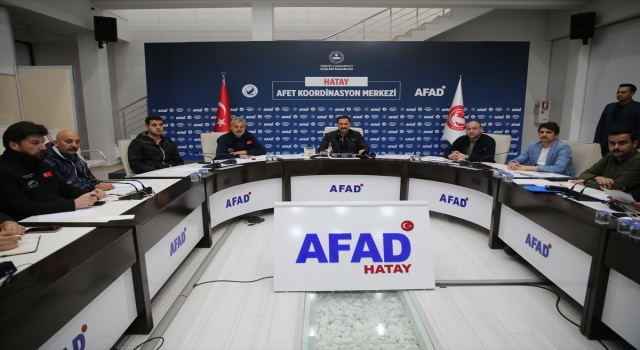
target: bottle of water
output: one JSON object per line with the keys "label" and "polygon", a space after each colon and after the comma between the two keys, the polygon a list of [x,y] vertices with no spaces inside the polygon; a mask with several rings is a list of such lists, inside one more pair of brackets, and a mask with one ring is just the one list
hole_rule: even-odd
{"label": "bottle of water", "polygon": [[332,149],[332,145],[330,142],[328,145],[327,151],[326,149],[327,155],[327,156],[331,155],[332,151],[333,153]]}

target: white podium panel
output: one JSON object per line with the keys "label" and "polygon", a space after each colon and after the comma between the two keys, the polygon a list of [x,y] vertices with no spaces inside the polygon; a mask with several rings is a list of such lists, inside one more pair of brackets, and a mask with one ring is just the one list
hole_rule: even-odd
{"label": "white podium panel", "polygon": [[168,233],[149,250],[145,254],[150,297],[152,298],[187,256],[204,235],[202,211],[202,207],[199,206],[175,227],[168,231]]}
{"label": "white podium panel", "polygon": [[108,349],[112,347],[137,316],[132,276],[132,272],[129,268],[124,274],[117,279],[42,346],[39,348],[44,350],[53,349]]}
{"label": "white podium panel", "polygon": [[429,216],[427,203],[423,201],[390,201],[386,202],[279,202],[275,204],[274,224],[274,291],[324,291],[434,289],[435,284]]}
{"label": "white podium panel", "polygon": [[602,317],[602,321],[624,339],[637,349],[640,349],[640,285],[616,271],[612,269],[610,271]]}
{"label": "white podium panel", "polygon": [[425,200],[429,205],[429,210],[460,218],[477,224],[489,230],[490,228],[492,212],[493,198],[486,194],[460,186],[433,181],[409,178],[409,183],[408,200]]}
{"label": "white podium panel", "polygon": [[500,218],[499,237],[527,261],[581,305],[584,305],[588,279],[591,263],[591,256],[508,207],[503,204]]}
{"label": "white podium panel", "polygon": [[282,178],[257,181],[231,187],[215,193],[209,197],[210,208],[211,228],[229,219],[248,213],[259,210],[273,208],[275,202],[282,200]]}
{"label": "white podium panel", "polygon": [[291,177],[291,201],[396,201],[400,199],[400,177],[365,175],[313,175],[311,176],[297,176]]}

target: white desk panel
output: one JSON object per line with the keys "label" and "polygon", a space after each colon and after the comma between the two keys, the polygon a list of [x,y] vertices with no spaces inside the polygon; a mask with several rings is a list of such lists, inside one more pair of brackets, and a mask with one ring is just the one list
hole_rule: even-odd
{"label": "white desk panel", "polygon": [[272,179],[257,181],[234,186],[220,191],[213,194],[209,197],[211,228],[229,219],[251,212],[260,210],[273,208],[275,202],[282,200],[282,178]]}
{"label": "white desk panel", "polygon": [[624,339],[636,348],[640,350],[640,285],[616,271],[612,269],[610,271],[602,317],[602,321]]}
{"label": "white desk panel", "polygon": [[591,256],[508,207],[504,204],[501,211],[498,236],[529,263],[553,282],[581,305],[584,305],[591,262]]}
{"label": "white desk panel", "polygon": [[291,201],[395,201],[400,199],[400,177],[386,176],[362,175],[311,175],[309,176],[295,176],[291,177]]}
{"label": "white desk panel", "polygon": [[202,206],[199,206],[177,225],[173,228],[151,248],[145,253],[150,297],[152,298],[188,255],[204,235],[202,212]]}
{"label": "white desk panel", "polygon": [[[190,163],[192,164],[188,164],[162,169],[152,171],[134,175],[133,178],[147,178],[156,177],[160,178],[164,177],[168,178],[185,177],[189,175],[194,172],[199,172],[200,169],[207,169],[202,167],[207,164]],[[126,182],[126,179],[122,180]]]}
{"label": "white desk panel", "polygon": [[[107,197],[105,205],[80,209],[70,212],[63,212],[55,214],[32,216],[19,222],[25,226],[29,226],[28,224],[34,222],[99,222],[98,218],[108,216],[117,216],[139,205],[146,200],[150,200],[150,198],[139,200],[128,200],[120,201],[115,197]],[[152,187],[155,192],[158,193],[181,180],[179,179],[144,179],[144,184]]]}
{"label": "white desk panel", "polygon": [[425,200],[429,205],[429,210],[457,217],[477,224],[487,229],[490,229],[491,221],[493,198],[486,194],[465,187],[433,181],[409,178],[409,187],[408,200]]}
{"label": "white desk panel", "polygon": [[117,279],[42,346],[39,349],[108,349],[112,347],[137,316],[131,268],[127,270]]}

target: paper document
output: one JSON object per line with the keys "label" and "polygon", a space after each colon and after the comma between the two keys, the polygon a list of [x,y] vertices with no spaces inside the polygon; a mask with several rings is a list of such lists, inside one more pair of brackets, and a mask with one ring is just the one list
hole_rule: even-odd
{"label": "paper document", "polygon": [[37,249],[41,235],[23,235],[21,239],[18,244],[18,247],[10,250],[0,252],[0,257],[4,257],[28,253],[35,252]]}
{"label": "paper document", "polygon": [[106,216],[98,217],[94,220],[97,222],[104,222],[120,220],[129,220],[134,219],[135,215],[120,215],[116,216]]}
{"label": "paper document", "polygon": [[443,157],[431,156],[427,156],[422,158],[422,159],[430,162],[451,163],[454,162],[451,160]]}
{"label": "paper document", "polygon": [[62,220],[67,219],[79,217],[89,216],[93,216],[97,215],[97,210],[90,208],[88,209],[81,209],[73,211],[52,214],[40,215],[36,217],[38,217],[38,221],[42,222]]}
{"label": "paper document", "polygon": [[630,203],[635,202],[635,199],[629,194],[624,192],[607,189],[604,189],[604,192],[609,195],[613,198],[618,200],[623,203]]}
{"label": "paper document", "polygon": [[541,186],[552,185],[556,185],[558,184],[544,179],[514,179],[513,182],[519,185],[526,185]]}

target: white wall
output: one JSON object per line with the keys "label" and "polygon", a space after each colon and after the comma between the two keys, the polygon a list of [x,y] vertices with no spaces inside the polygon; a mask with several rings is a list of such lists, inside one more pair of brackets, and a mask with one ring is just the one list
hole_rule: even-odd
{"label": "white wall", "polygon": [[[640,18],[631,20],[600,29],[597,29],[593,40],[588,77],[582,126],[580,137],[580,141],[592,142],[598,120],[606,104],[616,102],[615,95],[619,84],[630,83],[640,87]],[[640,96],[637,92],[634,100],[640,100]]]}
{"label": "white wall", "polygon": [[[550,114],[550,120],[561,125],[562,121],[562,111],[566,77],[566,71],[568,63],[569,47],[569,41],[568,37],[563,39],[557,40],[552,43],[552,48],[547,95],[547,100],[551,102],[552,106]],[[561,134],[563,129],[561,127]]]}
{"label": "white wall", "polygon": [[540,10],[495,10],[487,14],[430,39],[432,41],[526,41],[530,42],[529,62],[523,126],[522,147],[526,148],[531,142],[537,141],[537,127],[533,122],[533,107],[535,101],[545,100],[546,96],[550,65],[551,47],[551,42],[544,39],[546,11]]}
{"label": "white wall", "polygon": [[83,92],[78,49],[78,45],[76,41],[70,41],[66,42],[58,42],[36,43],[32,44],[35,66],[73,66],[76,89],[76,93],[78,124],[79,129],[78,131],[82,138],[85,138],[87,134]]}
{"label": "white wall", "polygon": [[274,40],[315,40],[322,39],[361,21],[368,17],[377,13],[383,10],[383,8],[321,8],[299,7],[276,7],[274,11]]}

